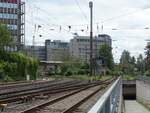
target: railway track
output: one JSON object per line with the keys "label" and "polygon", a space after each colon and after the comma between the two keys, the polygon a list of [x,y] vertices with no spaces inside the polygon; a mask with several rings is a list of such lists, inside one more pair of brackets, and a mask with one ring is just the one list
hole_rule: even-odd
{"label": "railway track", "polygon": [[38,80],[34,81],[24,81],[16,82],[4,83],[0,83],[0,90],[8,88],[6,89],[11,88],[19,87],[32,85],[39,84],[43,84],[51,82],[51,83],[54,82],[59,81],[57,80],[50,81],[46,80],[48,81],[42,80]]}
{"label": "railway track", "polygon": [[32,86],[34,87],[29,86],[24,88],[22,87],[21,89],[17,89],[17,87],[14,89],[7,89],[1,92],[0,95],[0,103],[7,103],[9,102],[18,100],[24,96],[36,96],[42,94],[50,93],[51,90],[51,94],[53,90],[54,91],[67,88],[70,87],[72,87],[74,84],[76,87],[76,84],[80,84],[82,82],[80,81],[68,81],[66,82],[56,82],[56,83],[54,82],[50,83],[47,85],[45,85],[39,84],[39,87],[35,86],[37,87]]}
{"label": "railway track", "polygon": [[32,97],[39,95],[43,94],[43,95],[47,94],[51,94],[63,92],[65,91],[78,89],[78,87],[82,87],[81,88],[85,86],[85,85],[92,84],[96,84],[100,82],[102,83],[106,81],[99,81],[91,83],[81,81],[70,81],[64,82],[60,81],[54,82],[55,81],[51,82],[50,83],[45,85],[46,84],[41,84],[37,85],[36,83],[36,88],[34,85],[30,85],[27,87],[21,87],[20,89],[20,85],[18,88],[18,86],[14,88],[13,86],[10,90],[10,88],[6,88],[5,90],[0,90],[0,103],[8,103],[12,101],[16,101],[21,99],[24,96],[34,96]]}
{"label": "railway track", "polygon": [[[36,110],[37,112],[38,113],[70,113],[72,112],[83,103],[91,97],[97,93],[101,90],[107,87],[113,80],[111,80],[106,82],[93,85],[87,86],[78,90],[65,95],[59,97],[52,100],[46,101],[48,102],[41,103],[38,105],[32,107],[26,110],[19,112],[22,113],[35,113]],[[79,97],[80,99],[77,98]],[[69,102],[69,107],[68,105]],[[71,101],[68,101],[69,100]]]}
{"label": "railway track", "polygon": [[[55,84],[56,83],[51,84],[51,87],[47,87],[45,88],[28,90],[25,92],[16,92],[15,95],[13,91],[11,96],[9,93],[9,98],[5,98],[0,100],[0,103],[13,103],[14,101],[16,102],[21,100],[19,99],[23,96],[26,96],[35,97],[38,95],[48,95],[48,99],[47,100],[36,100],[35,103],[34,102],[28,105],[28,108],[26,105],[28,104],[24,103],[20,104],[16,104],[16,106],[12,107],[12,106],[7,108],[9,108],[8,112],[6,109],[6,113],[35,113],[35,111],[39,111],[39,109],[43,108],[46,106],[53,105],[58,103],[62,100],[67,100],[70,96],[70,98],[75,95],[76,95],[77,98],[79,95],[77,95],[83,93],[81,92],[86,92],[86,93],[81,95],[82,96],[84,95],[80,101],[79,101],[66,109],[65,108],[63,112],[57,112],[60,113],[72,113],[69,111],[76,108],[72,106],[78,106],[89,98],[91,97],[99,91],[103,89],[109,85],[115,79],[111,79],[103,81],[98,81],[92,82],[90,83],[86,81],[87,82],[75,81],[69,81],[65,83],[61,83]],[[91,92],[89,93],[87,92],[91,89],[96,89]],[[55,96],[52,99],[52,95],[57,95]],[[44,113],[43,111],[40,113]],[[48,112],[51,113],[51,112],[52,111]],[[37,104],[36,102],[37,101]]]}
{"label": "railway track", "polygon": [[4,85],[0,85],[0,94],[4,93],[5,92],[10,91],[8,92],[15,91],[22,90],[26,88],[32,89],[33,88],[40,85],[42,86],[46,85],[45,86],[47,85],[54,84],[61,82],[68,82],[66,81],[61,81],[56,80],[52,81],[37,81],[24,83],[16,84],[11,85],[11,84]]}

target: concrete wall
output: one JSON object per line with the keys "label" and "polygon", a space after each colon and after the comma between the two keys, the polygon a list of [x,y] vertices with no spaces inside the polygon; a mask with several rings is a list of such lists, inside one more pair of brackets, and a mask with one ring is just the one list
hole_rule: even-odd
{"label": "concrete wall", "polygon": [[137,98],[136,96],[137,100],[138,101],[145,105],[149,108],[150,108],[150,81],[141,80],[137,80],[136,83],[136,92]]}

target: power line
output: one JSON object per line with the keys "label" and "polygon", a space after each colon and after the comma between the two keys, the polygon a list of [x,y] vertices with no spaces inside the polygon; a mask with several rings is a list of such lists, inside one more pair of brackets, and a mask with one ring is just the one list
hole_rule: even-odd
{"label": "power line", "polygon": [[[60,27],[58,28],[62,27],[62,28],[61,29],[67,32],[69,31],[63,28],[62,25],[54,24],[49,24],[49,20],[48,22],[49,19],[51,18],[47,18],[48,20],[46,20],[48,23],[47,23],[50,27],[55,26],[56,27]],[[49,17],[49,13],[43,9],[42,9],[34,4],[32,5],[37,8],[41,11],[43,12]],[[35,17],[37,18],[41,20],[44,20],[44,22],[46,21],[44,19],[40,19],[41,18]],[[52,19],[57,20],[55,18]],[[67,26],[66,24],[65,26]]]}
{"label": "power line", "polygon": [[[51,15],[51,18],[49,18],[50,16],[49,17],[50,13],[43,9],[34,4],[31,4],[40,11],[46,14],[47,18],[47,19],[52,20],[52,19],[56,21],[56,17],[52,17]],[[60,25],[56,24],[52,24],[50,25],[59,26],[69,26],[67,25]],[[84,26],[88,24],[86,24],[82,25],[84,24],[80,25],[69,25],[72,26]],[[83,11],[82,11],[86,19],[87,21],[88,19],[86,15],[85,15]],[[82,8],[80,6],[78,7]],[[82,10],[83,9],[81,9],[81,10]]]}
{"label": "power line", "polygon": [[[103,20],[103,22],[110,21],[110,20],[118,19],[119,17],[122,17],[122,16],[129,15],[129,14],[132,14],[135,13],[136,11],[121,15],[104,20]],[[75,0],[82,13],[87,20],[87,16],[84,13],[81,7],[80,7],[79,2],[77,0]],[[38,8],[41,11],[44,12],[49,17],[49,13],[43,9],[40,8],[40,7],[37,6],[34,4],[34,7]],[[81,24],[80,25],[78,24],[78,25],[73,25],[73,24],[69,26],[88,26],[89,24]],[[56,24],[50,24],[55,26],[67,26],[67,25],[56,25]],[[53,18],[54,19],[56,20],[56,18]],[[94,24],[97,25],[97,23]],[[51,17],[52,18],[52,17]],[[48,18],[49,19],[49,18]],[[99,24],[98,25],[99,25]]]}
{"label": "power line", "polygon": [[[49,14],[50,16],[50,13],[43,9],[37,6],[36,4],[32,3],[32,5],[34,7],[38,10],[46,14],[47,17],[50,17]],[[51,16],[52,17],[48,19],[52,21],[54,21],[52,20],[56,21],[56,18]],[[31,5],[29,2],[29,1],[27,1],[29,5],[30,4]],[[33,9],[34,8],[32,8],[32,9]]]}
{"label": "power line", "polygon": [[[103,23],[114,20],[127,16],[134,14],[138,12],[139,12],[139,10],[135,10],[135,11],[125,13],[117,16],[106,19],[102,21]],[[142,9],[142,10],[146,10],[147,9]],[[140,10],[140,11],[141,11],[141,10]]]}
{"label": "power line", "polygon": [[[54,26],[58,28],[59,27],[62,25],[50,24],[49,21],[47,19],[43,19],[38,17],[34,17],[36,19],[40,21],[45,23],[45,25],[41,23],[40,24],[45,26],[46,25],[50,27],[54,27]],[[37,23],[34,24],[31,22],[27,20],[28,23],[34,25]],[[28,14],[27,16],[32,19],[34,18],[32,17],[31,18]],[[67,31],[66,29],[62,28],[62,30]]]}
{"label": "power line", "polygon": [[88,19],[87,15],[85,14],[80,5],[78,0],[75,0],[76,3],[81,12],[81,13],[87,22],[89,22]]}
{"label": "power line", "polygon": [[[55,26],[56,27],[59,29],[61,26],[61,29],[65,31],[66,32],[70,33],[71,32],[67,32],[69,31],[64,28],[65,26],[67,29],[68,25],[61,25],[54,24],[50,24],[48,20],[49,20],[49,18],[45,19],[47,18],[43,19],[42,19],[38,17],[36,17],[37,19],[47,24],[44,25],[47,25],[51,27]],[[114,17],[104,20],[103,22],[111,21],[112,20],[120,18],[118,17],[123,17],[124,16],[133,14],[137,12],[137,9],[136,11],[127,13]],[[111,28],[113,29],[110,28],[108,29],[115,30],[119,30],[117,31],[124,30],[142,30],[140,29],[128,29],[120,28],[122,29],[116,28]],[[71,26],[71,29],[74,28],[72,26],[79,27],[83,26],[87,27],[90,25],[88,24],[74,25],[73,24],[68,26]],[[50,14],[46,11],[40,8],[35,5],[33,6],[39,9],[39,10],[43,12],[49,17],[48,15]],[[81,8],[78,1],[76,0],[76,4],[77,3],[79,8],[80,8],[83,13],[84,15],[84,13]],[[100,26],[98,25],[101,25],[96,23],[95,25]],[[87,28],[85,28],[84,31],[87,31],[85,29]],[[82,29],[78,30],[79,31],[82,31],[80,30]],[[104,28],[107,29],[109,28]],[[73,30],[76,31],[77,31],[77,30]]]}
{"label": "power line", "polygon": [[[40,23],[40,24],[45,26],[46,25],[50,27],[57,27],[59,30],[61,25],[61,28],[61,29],[65,31],[65,32],[69,32],[69,30],[67,30],[63,27],[67,27],[65,28],[69,27],[65,25],[64,26],[62,25],[49,24],[49,21],[45,20],[47,19],[42,19],[38,17],[34,17],[40,21],[44,22],[45,24]],[[127,30],[131,30],[129,31],[134,30],[149,30],[150,28],[147,27],[143,28],[145,27],[141,28],[115,28],[111,27],[113,28],[106,28],[104,29],[116,31]],[[74,30],[75,31],[80,31],[84,32],[88,30],[85,30],[88,28],[79,28],[81,29],[76,30],[78,29]],[[26,20],[29,24],[36,25],[31,22],[27,20]],[[79,26],[83,26],[81,25],[76,25]],[[31,18],[30,15],[29,17]],[[74,25],[70,25],[72,26]],[[99,25],[99,24],[98,23],[98,25]],[[73,28],[74,27],[72,27],[72,28]]]}
{"label": "power line", "polygon": [[[128,13],[123,14],[103,20],[102,22],[106,23],[106,22],[111,21],[116,19],[118,19],[122,17],[127,16],[133,14],[139,11],[138,10],[136,10],[132,12],[127,12]],[[86,21],[88,21],[88,18],[82,9],[79,3],[79,1],[78,0],[75,0],[75,1]],[[46,10],[42,9],[36,5],[32,3],[34,7],[35,7],[46,14],[47,14],[48,17],[49,17],[49,12],[46,11]],[[90,24],[73,25],[73,24],[71,26],[85,26]],[[54,18],[51,16],[51,17],[53,20],[56,20],[56,18]],[[29,3],[29,1],[28,0],[26,0]],[[60,25],[57,25],[57,26],[60,26]],[[66,26],[65,24],[64,26]],[[145,10],[145,9],[142,9]],[[50,18],[49,19],[51,20]],[[94,23],[97,24],[97,23]],[[56,25],[56,24],[55,24]],[[63,26],[63,25],[62,26]]]}

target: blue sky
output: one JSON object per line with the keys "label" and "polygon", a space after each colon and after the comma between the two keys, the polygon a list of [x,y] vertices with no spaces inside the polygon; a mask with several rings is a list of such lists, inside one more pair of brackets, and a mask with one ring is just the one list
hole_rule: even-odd
{"label": "blue sky", "polygon": [[[143,29],[146,27],[150,27],[150,0],[93,0],[94,4],[94,31],[95,35],[101,33],[101,26],[104,25],[103,33],[109,34],[113,40],[118,40],[113,43],[113,53],[116,62],[120,58],[121,52],[125,49],[130,51],[132,55],[137,56],[141,53],[144,54],[144,49],[146,45],[146,39],[150,39],[150,29]],[[89,23],[89,11],[88,0],[24,0],[26,3],[26,44],[32,44],[32,39],[33,35],[36,35],[36,45],[40,45],[44,44],[44,39],[60,40],[69,41],[72,37],[72,33],[77,32],[81,35],[89,35],[89,31],[87,31],[87,25],[85,25]],[[35,25],[41,25],[42,27],[38,32],[34,32]],[[72,26],[70,33],[68,29],[68,25],[84,25],[82,26]],[[61,25],[62,27],[61,33],[59,30]],[[85,30],[85,32],[81,32],[81,28]],[[39,34],[43,35],[43,37],[38,37]],[[99,32],[97,29],[97,24],[98,22]],[[55,30],[49,30],[53,28]],[[114,30],[111,29],[118,29]]]}

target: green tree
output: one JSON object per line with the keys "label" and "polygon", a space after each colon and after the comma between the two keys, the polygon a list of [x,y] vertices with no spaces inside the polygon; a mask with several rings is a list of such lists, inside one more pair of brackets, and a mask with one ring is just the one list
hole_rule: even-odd
{"label": "green tree", "polygon": [[108,44],[104,44],[100,46],[99,55],[100,58],[102,58],[105,64],[105,66],[111,70],[114,68],[114,62],[112,53],[112,49]]}
{"label": "green tree", "polygon": [[5,45],[6,46],[10,46],[12,43],[12,39],[9,31],[5,25],[1,25],[0,23],[0,49],[3,50],[4,50]]}
{"label": "green tree", "polygon": [[134,56],[132,58],[131,56],[131,61],[130,61],[132,65],[136,66],[134,65],[136,65],[136,60]]}
{"label": "green tree", "polygon": [[143,58],[142,54],[140,54],[137,59],[136,67],[138,71],[139,72],[141,73],[139,74],[143,74],[145,70],[145,62]]}
{"label": "green tree", "polygon": [[37,60],[30,58],[26,56],[21,53],[9,52],[4,51],[0,51],[0,73],[2,77],[6,76],[10,77],[14,80],[24,80],[26,79],[26,75],[29,74],[31,77],[31,79],[35,79],[37,78],[38,62]]}
{"label": "green tree", "polygon": [[125,49],[122,53],[120,60],[120,64],[121,64],[125,67],[127,67],[131,60],[130,52],[126,50]]}
{"label": "green tree", "polygon": [[130,52],[126,50],[125,49],[122,53],[120,60],[120,64],[122,72],[126,74],[133,74],[134,73],[135,63],[135,58],[130,56]]}
{"label": "green tree", "polygon": [[[145,60],[144,58],[145,65],[144,65],[146,73],[148,73],[149,73],[149,77],[150,75],[150,46],[145,47],[147,48],[146,53],[145,51],[146,56]],[[147,74],[147,75],[148,75],[148,74]]]}
{"label": "green tree", "polygon": [[6,79],[12,80],[10,79],[17,80],[24,80],[26,79],[26,75],[29,74],[31,77],[31,79],[36,79],[37,72],[38,66],[38,61],[34,59],[28,57],[21,53],[17,53],[13,52],[5,51],[7,49],[5,48],[9,46],[11,47],[13,43],[13,41],[11,37],[10,33],[6,26],[2,25],[0,25],[0,78],[4,80],[8,80]]}

